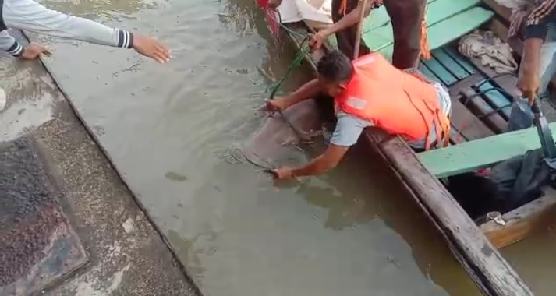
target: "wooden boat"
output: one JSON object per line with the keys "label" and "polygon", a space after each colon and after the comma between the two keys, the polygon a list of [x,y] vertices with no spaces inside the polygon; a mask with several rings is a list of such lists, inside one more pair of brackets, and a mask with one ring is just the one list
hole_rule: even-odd
{"label": "wooden boat", "polygon": [[[475,60],[462,57],[452,45],[458,38],[480,27],[490,29],[504,38],[507,29],[509,11],[490,0],[428,0],[427,21],[429,25],[429,41],[433,58],[421,64],[421,71],[430,78],[439,81],[450,90],[453,103],[452,125],[453,129],[452,145],[446,148],[416,154],[401,138],[385,136],[370,129],[364,132],[365,143],[378,152],[416,202],[441,233],[455,256],[485,295],[532,295],[532,293],[497,250],[523,239],[554,214],[556,206],[556,191],[546,188],[542,197],[493,219],[477,223],[465,211],[443,184],[442,178],[489,167],[501,161],[523,154],[527,151],[541,148],[536,129],[530,129],[504,134],[510,110],[509,104],[514,99],[506,94],[516,93],[515,85],[516,79],[515,75],[498,76]],[[387,56],[392,54],[393,42],[392,29],[386,12],[383,8],[376,11],[365,21],[363,38],[370,48]],[[307,34],[310,30],[304,23],[288,24],[288,36],[298,47],[302,46],[302,35],[293,33]],[[324,51],[320,50],[311,53],[306,59],[313,67]],[[542,106],[545,114],[556,114],[556,109],[545,102]],[[513,44],[514,51],[520,52],[519,44]],[[549,121],[555,121],[555,117],[549,116]],[[464,103],[465,98],[475,98]],[[555,122],[551,130],[556,131]]]}

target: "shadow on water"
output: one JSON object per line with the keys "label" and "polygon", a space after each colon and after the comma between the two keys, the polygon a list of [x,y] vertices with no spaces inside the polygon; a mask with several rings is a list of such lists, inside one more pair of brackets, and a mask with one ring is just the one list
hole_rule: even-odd
{"label": "shadow on water", "polygon": [[[380,156],[371,151],[361,143],[351,149],[344,162],[335,170],[320,178],[330,186],[323,187],[314,181],[305,181],[299,186],[298,193],[302,195],[308,203],[326,209],[328,213],[324,223],[324,227],[339,231],[367,224],[373,221],[381,221],[399,235],[411,248],[413,257],[421,271],[428,279],[441,286],[451,295],[479,295],[478,291],[472,282],[448,250],[442,237],[418,208],[410,195],[402,189],[397,177],[387,168]],[[387,259],[401,268],[394,251]]]}

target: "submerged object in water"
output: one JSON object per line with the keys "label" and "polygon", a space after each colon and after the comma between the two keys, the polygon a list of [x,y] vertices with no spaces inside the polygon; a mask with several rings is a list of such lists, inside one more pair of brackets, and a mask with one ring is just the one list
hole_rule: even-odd
{"label": "submerged object in water", "polygon": [[299,155],[300,149],[296,146],[301,142],[309,140],[322,134],[321,120],[316,103],[312,100],[307,100],[290,107],[286,110],[282,112],[282,116],[269,117],[259,129],[253,135],[243,147],[242,151],[246,159],[250,162],[260,167],[268,169],[274,168],[277,163],[297,161],[295,154]]}

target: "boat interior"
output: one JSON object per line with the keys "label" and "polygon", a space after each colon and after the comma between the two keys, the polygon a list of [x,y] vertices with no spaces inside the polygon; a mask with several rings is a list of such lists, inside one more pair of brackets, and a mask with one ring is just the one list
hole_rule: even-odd
{"label": "boat interior", "polygon": [[[458,39],[475,30],[490,30],[505,43],[511,12],[492,0],[429,0],[427,8],[428,41],[432,57],[421,62],[419,70],[430,79],[441,83],[450,92],[452,103],[450,147],[418,153],[418,158],[427,169],[442,182],[495,246],[501,248],[521,240],[530,232],[544,224],[556,207],[556,191],[549,185],[544,186],[536,198],[511,206],[499,206],[491,195],[491,190],[478,172],[488,173],[489,168],[499,163],[541,148],[539,136],[535,127],[508,132],[508,123],[514,102],[522,100],[516,87],[517,75],[516,71],[501,74],[484,65],[480,59],[464,56],[458,50]],[[386,10],[382,7],[372,12],[365,22],[363,29],[363,38],[371,50],[380,52],[387,57],[391,56],[393,49],[392,27]],[[556,121],[555,99],[548,97],[539,101],[540,108],[550,123]],[[510,44],[518,63],[521,55],[521,43],[513,40]],[[289,24],[290,29],[301,31],[305,25]],[[298,46],[303,46],[301,38],[290,34]],[[556,131],[556,124],[551,124],[552,132]],[[331,37],[330,46],[334,46],[335,40]]]}

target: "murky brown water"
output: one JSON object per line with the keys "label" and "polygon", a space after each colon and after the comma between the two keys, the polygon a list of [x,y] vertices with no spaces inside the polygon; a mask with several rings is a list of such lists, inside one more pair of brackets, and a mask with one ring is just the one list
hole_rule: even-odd
{"label": "murky brown water", "polygon": [[[263,120],[254,110],[262,101],[269,83],[258,69],[264,69],[277,78],[284,72],[293,55],[292,49],[284,44],[277,46],[271,42],[253,0],[175,0],[160,2],[144,2],[136,0],[78,1],[73,2],[43,1],[49,6],[158,36],[173,48],[174,61],[167,65],[156,65],[124,50],[110,49],[64,41],[51,44],[56,54],[47,62],[56,78],[95,133],[123,176],[159,226],[167,235],[194,280],[205,294],[213,296],[249,295],[474,295],[478,292],[445,247],[443,242],[419,211],[372,155],[355,149],[337,170],[324,176],[277,188],[268,177],[247,164],[230,163],[228,149],[244,142]],[[552,285],[546,274],[554,274],[548,260],[528,260],[526,243],[506,252],[540,295],[550,295]],[[556,240],[551,232],[533,241],[550,258]],[[290,81],[290,88],[303,79],[300,73]]]}

